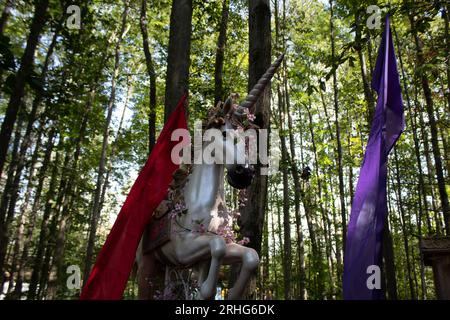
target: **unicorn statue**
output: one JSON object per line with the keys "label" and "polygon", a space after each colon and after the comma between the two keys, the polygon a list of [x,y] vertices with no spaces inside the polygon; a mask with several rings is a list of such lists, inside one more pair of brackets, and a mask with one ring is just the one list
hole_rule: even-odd
{"label": "unicorn statue", "polygon": [[241,267],[232,288],[228,290],[228,299],[242,299],[251,277],[259,265],[259,256],[255,250],[238,243],[231,234],[234,215],[227,210],[224,187],[226,168],[227,174],[226,180],[233,188],[244,189],[250,185],[255,170],[248,160],[247,148],[235,143],[235,139],[229,139],[229,133],[239,129],[258,128],[252,123],[254,106],[279,67],[284,57],[282,54],[270,67],[257,83],[240,105],[235,104],[238,95],[231,95],[224,103],[220,102],[210,110],[204,128],[222,131],[223,139],[215,139],[201,145],[202,150],[212,147],[216,150],[223,150],[225,162],[181,164],[179,169],[174,172],[168,195],[157,208],[140,244],[137,255],[139,294],[139,299],[151,299],[152,280],[165,269],[165,286],[168,286],[169,268],[178,268],[195,270],[198,293],[196,297],[200,299],[213,299],[216,294],[221,266],[240,263]]}

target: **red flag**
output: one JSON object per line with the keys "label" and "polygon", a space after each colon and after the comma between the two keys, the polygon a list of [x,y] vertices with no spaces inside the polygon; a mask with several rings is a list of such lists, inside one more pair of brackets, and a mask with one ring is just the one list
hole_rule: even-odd
{"label": "red flag", "polygon": [[185,110],[186,94],[181,99],[165,125],[144,167],[135,182],[114,224],[100,253],[80,296],[81,300],[116,300],[121,299],[133,265],[137,248],[141,237],[146,226],[150,221],[153,212],[167,194],[168,186],[172,179],[172,174],[179,166],[173,163],[171,159],[171,150],[179,141],[171,141],[171,135],[174,130],[181,128],[187,129]]}

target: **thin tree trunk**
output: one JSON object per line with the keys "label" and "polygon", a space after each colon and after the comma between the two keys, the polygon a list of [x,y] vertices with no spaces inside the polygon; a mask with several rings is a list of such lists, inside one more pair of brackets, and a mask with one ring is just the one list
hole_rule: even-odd
{"label": "thin tree trunk", "polygon": [[[284,299],[286,300],[290,299],[291,293],[292,248],[291,250],[290,214],[288,170],[288,155],[284,125],[285,125],[285,95],[279,83],[277,86],[278,100],[278,126],[281,145],[281,166],[283,190],[283,233],[284,237],[283,254],[284,256],[282,260],[284,280],[283,284],[284,290]],[[276,46],[281,48],[284,52],[284,43],[278,38],[283,34],[284,39],[284,29],[282,34],[280,30],[280,22],[278,6],[278,2],[276,0],[275,5],[276,44]],[[286,78],[282,74],[281,77]],[[279,81],[283,84],[283,81]]]}
{"label": "thin tree trunk", "polygon": [[284,111],[284,103],[283,94],[281,89],[278,85],[277,92],[278,90],[278,102],[279,124],[282,157],[281,160],[281,166],[283,186],[283,221],[284,247],[283,245],[284,253],[284,257],[282,262],[283,266],[284,280],[284,299],[290,299],[291,291],[291,283],[292,255],[291,251],[290,218],[289,194],[288,173],[288,157],[287,153],[286,140],[283,127],[284,120],[282,115]]}
{"label": "thin tree trunk", "polygon": [[13,145],[11,162],[8,169],[8,175],[4,190],[2,196],[0,204],[0,293],[4,292],[3,291],[3,285],[5,280],[4,275],[4,264],[6,259],[7,245],[6,236],[8,231],[8,227],[7,215],[6,215],[11,193],[10,190],[13,184],[14,174],[16,167],[16,160],[18,156],[18,151],[20,143],[22,126],[23,121],[21,117],[20,117],[17,124],[15,132]]}
{"label": "thin tree trunk", "polygon": [[156,74],[154,66],[152,57],[149,46],[148,26],[147,15],[147,0],[142,0],[141,6],[140,19],[140,25],[143,41],[143,47],[146,63],[147,70],[149,77],[150,81],[149,94],[149,113],[148,118],[149,140],[149,153],[151,152],[155,144],[156,140]]}
{"label": "thin tree trunk", "polygon": [[[276,193],[277,219],[277,232],[279,245],[280,255],[281,261],[284,261],[285,254],[284,250],[283,233],[282,222],[281,224],[282,218],[281,213],[282,209],[280,203],[281,205],[281,201],[278,195],[278,193]],[[285,275],[283,272],[283,280],[284,282]]]}
{"label": "thin tree trunk", "polygon": [[400,213],[402,231],[403,241],[406,256],[406,260],[408,280],[411,298],[412,299],[417,299],[417,297],[414,289],[413,280],[412,274],[411,263],[409,248],[409,242],[407,237],[409,232],[406,228],[406,217],[404,209],[402,196],[400,175],[399,162],[398,158],[397,149],[394,148],[394,156],[396,172],[397,195],[398,201],[398,206]]}
{"label": "thin tree trunk", "polygon": [[337,68],[335,48],[335,33],[333,20],[334,16],[333,0],[329,0],[330,8],[330,34],[332,57],[333,79],[334,108],[335,114],[336,139],[337,145],[337,153],[338,157],[337,162],[338,166],[339,186],[340,204],[342,224],[342,244],[343,252],[345,252],[346,236],[346,227],[347,223],[346,214],[345,202],[344,181],[343,175],[342,154],[342,150],[340,133],[339,114],[338,90],[337,83]]}
{"label": "thin tree trunk", "polygon": [[[263,242],[262,253],[263,259],[261,269],[262,267],[260,284],[261,290],[261,295],[260,299],[264,300],[267,299],[268,293],[268,286],[270,278],[269,269],[270,271],[270,264],[269,239],[269,235],[268,221],[269,221],[268,217],[266,218],[263,233]],[[267,212],[269,212],[266,207]]]}
{"label": "thin tree trunk", "polygon": [[[276,259],[276,248],[275,229],[274,216],[272,213],[271,217],[272,245],[272,257],[273,255],[272,264],[272,268],[274,271],[274,285],[272,285],[272,294],[274,295],[274,299],[278,297],[278,288],[277,290],[278,284],[278,275]],[[272,191],[271,194],[273,194]]]}
{"label": "thin tree trunk", "polygon": [[367,103],[367,121],[370,131],[370,126],[374,111],[375,110],[374,97],[371,90],[370,83],[367,76],[367,72],[366,63],[362,46],[361,34],[362,26],[360,12],[358,9],[355,14],[355,49],[358,55],[360,65],[361,77],[363,85],[365,99]]}
{"label": "thin tree trunk", "polygon": [[[301,191],[299,171],[296,160],[295,146],[295,142],[293,130],[293,126],[291,113],[292,111],[291,107],[287,81],[287,77],[285,76],[284,81],[286,107],[286,111],[288,119],[289,145],[290,145],[290,166],[294,184],[294,195],[295,217],[295,222],[297,241],[298,268],[299,276],[299,300],[306,300],[306,287],[305,270],[304,253],[303,234],[301,217],[300,213]],[[285,75],[287,74],[286,59],[283,63]]]}
{"label": "thin tree trunk", "polygon": [[450,19],[449,14],[450,16],[449,12],[450,4],[449,6],[447,2],[447,5],[444,4],[442,12],[442,15],[444,19],[444,37],[445,41],[446,63],[447,86],[446,92],[447,100],[447,112],[449,112],[450,114],[450,32],[449,21]]}
{"label": "thin tree trunk", "polygon": [[217,105],[218,101],[222,101],[226,98],[223,89],[223,76],[224,54],[227,37],[227,29],[229,12],[230,0],[223,0],[222,5],[222,10],[221,21],[219,31],[219,35],[217,45],[215,63],[215,70],[214,74],[215,84],[215,101],[214,105]]}
{"label": "thin tree trunk", "polygon": [[105,181],[102,188],[100,203],[99,210],[102,210],[107,190],[109,186],[109,178],[112,171],[112,165],[114,161],[116,154],[116,149],[118,145],[123,124],[126,110],[128,107],[129,100],[132,94],[133,90],[133,83],[132,85],[128,79],[127,84],[127,91],[124,103],[124,105],[119,124],[116,134],[116,136],[111,148],[110,159],[106,175]]}
{"label": "thin tree trunk", "polygon": [[49,0],[37,0],[35,6],[35,10],[32,22],[30,28],[30,33],[28,37],[27,44],[21,60],[20,67],[15,78],[14,88],[10,97],[0,132],[0,176],[1,178],[7,155],[8,147],[13,129],[16,121],[17,115],[21,106],[26,82],[27,78],[31,72],[33,67],[35,51],[39,40],[39,36],[45,24],[47,15],[46,13],[49,2]]}

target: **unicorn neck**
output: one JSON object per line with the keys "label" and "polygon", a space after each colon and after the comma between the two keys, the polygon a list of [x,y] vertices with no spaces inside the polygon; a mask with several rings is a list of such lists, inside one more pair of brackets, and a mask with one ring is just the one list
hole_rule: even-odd
{"label": "unicorn neck", "polygon": [[224,166],[217,164],[194,164],[185,191],[185,200],[187,207],[195,211],[207,211],[209,212],[216,207],[218,198],[224,199]]}

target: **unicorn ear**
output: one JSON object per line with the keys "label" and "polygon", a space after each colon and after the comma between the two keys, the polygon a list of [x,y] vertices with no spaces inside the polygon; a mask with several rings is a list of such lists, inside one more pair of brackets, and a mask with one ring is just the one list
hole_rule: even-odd
{"label": "unicorn ear", "polygon": [[234,104],[237,104],[237,101],[239,97],[239,94],[235,93],[232,93],[227,99],[223,105],[222,106],[222,110],[224,114],[228,114],[232,108]]}
{"label": "unicorn ear", "polygon": [[233,103],[233,99],[230,97],[229,97],[222,106],[222,110],[224,115],[228,114],[228,112],[229,112],[231,108]]}

